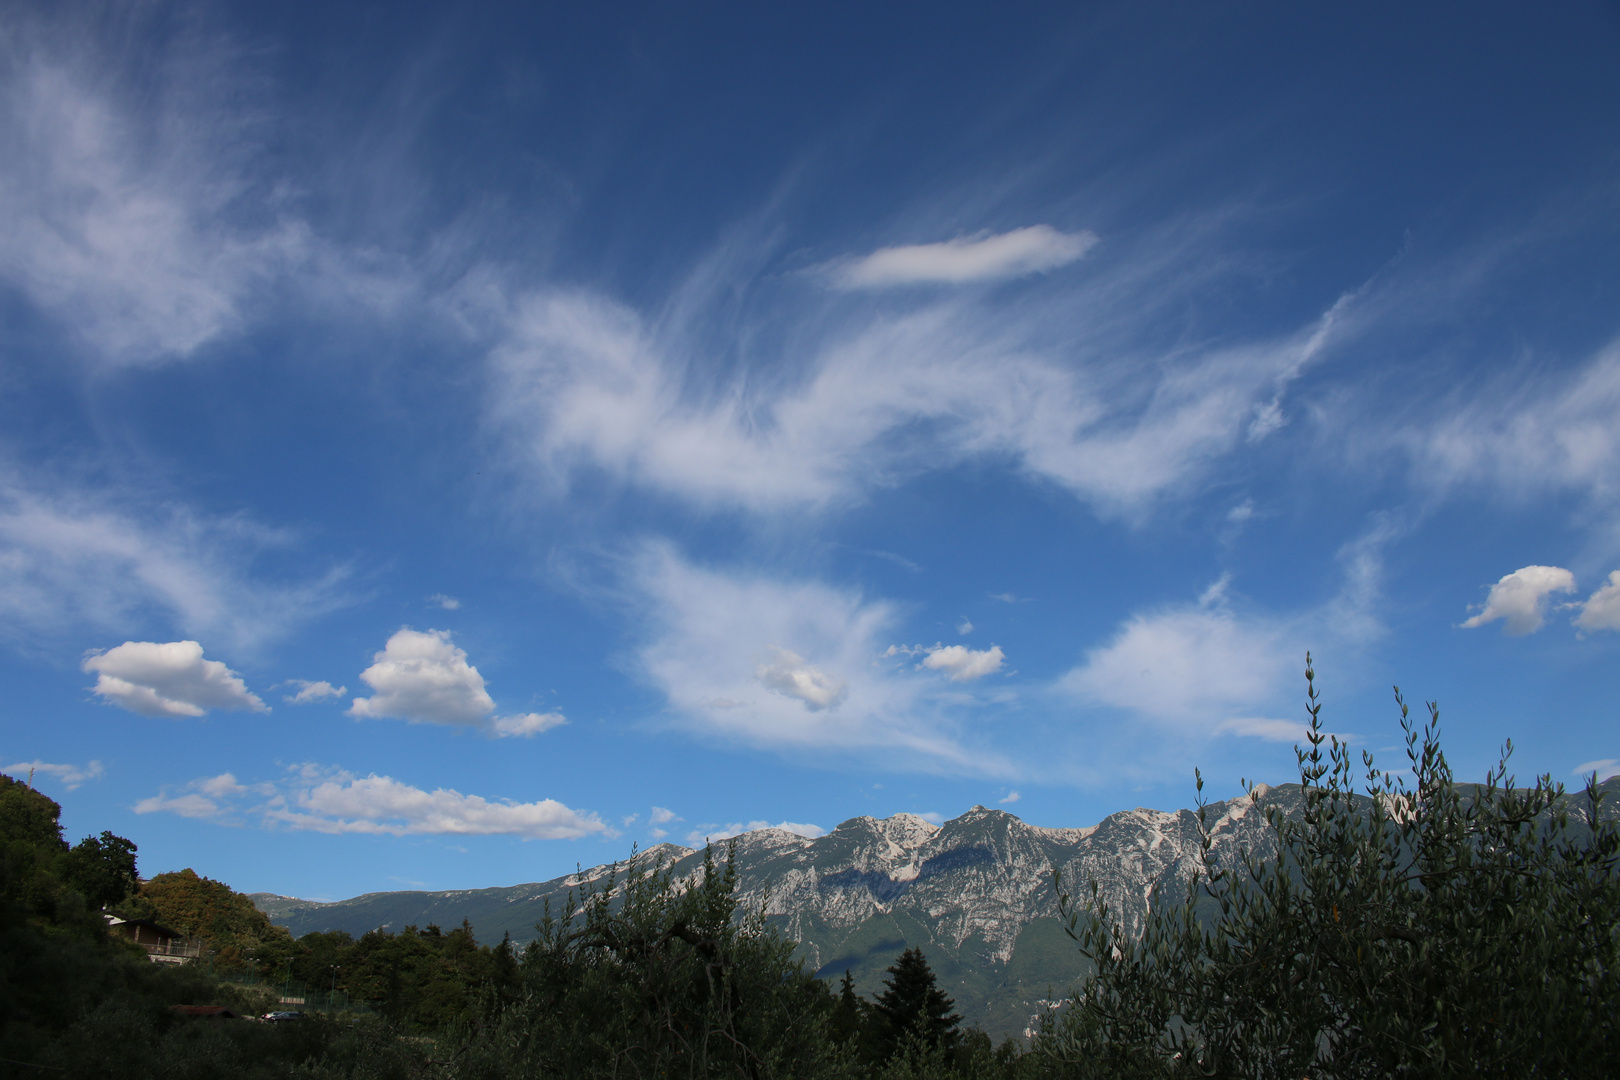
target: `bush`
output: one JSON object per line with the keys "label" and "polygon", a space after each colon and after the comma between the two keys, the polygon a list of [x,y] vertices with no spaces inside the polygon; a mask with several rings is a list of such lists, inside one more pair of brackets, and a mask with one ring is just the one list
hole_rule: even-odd
{"label": "bush", "polygon": [[1084,909],[1062,896],[1070,931],[1097,969],[1040,1049],[1072,1076],[1233,1075],[1257,1078],[1435,1076],[1596,1076],[1620,1074],[1620,838],[1593,776],[1583,797],[1572,799],[1546,775],[1520,790],[1506,770],[1512,744],[1482,785],[1456,784],[1439,747],[1437,707],[1420,731],[1396,688],[1411,778],[1382,774],[1366,752],[1357,766],[1348,747],[1323,731],[1313,673],[1307,656],[1309,744],[1298,753],[1304,807],[1296,815],[1250,789],[1278,836],[1279,856],[1268,861],[1246,850],[1234,866],[1220,863],[1213,853],[1199,778],[1203,865],[1181,904],[1156,909],[1140,942],[1127,937],[1093,887]]}

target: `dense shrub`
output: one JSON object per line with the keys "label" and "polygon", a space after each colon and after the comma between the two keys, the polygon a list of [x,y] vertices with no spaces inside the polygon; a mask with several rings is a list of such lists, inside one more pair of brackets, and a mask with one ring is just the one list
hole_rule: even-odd
{"label": "dense shrub", "polygon": [[1140,941],[1127,937],[1093,887],[1083,907],[1063,897],[1071,931],[1098,969],[1041,1048],[1075,1076],[1195,1074],[1251,1077],[1620,1076],[1620,832],[1602,810],[1595,776],[1583,796],[1572,798],[1546,776],[1521,790],[1507,773],[1507,755],[1481,786],[1456,784],[1439,746],[1437,707],[1420,731],[1397,692],[1411,776],[1394,778],[1322,730],[1314,674],[1307,661],[1309,744],[1298,752],[1305,807],[1297,818],[1252,792],[1278,834],[1280,857],[1266,861],[1247,851],[1234,865],[1219,862],[1213,852],[1202,802],[1203,868],[1181,904],[1159,906]]}

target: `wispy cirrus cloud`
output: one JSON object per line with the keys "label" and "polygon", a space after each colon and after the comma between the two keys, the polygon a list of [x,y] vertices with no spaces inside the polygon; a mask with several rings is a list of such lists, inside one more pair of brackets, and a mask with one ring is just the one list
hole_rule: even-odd
{"label": "wispy cirrus cloud", "polygon": [[1382,548],[1400,534],[1400,525],[1382,517],[1337,552],[1343,579],[1338,593],[1317,607],[1283,612],[1267,611],[1233,601],[1231,575],[1223,574],[1193,602],[1140,611],[1123,621],[1110,639],[1088,650],[1080,663],[1056,681],[1057,692],[1091,705],[1115,710],[1157,726],[1191,735],[1231,735],[1287,742],[1303,738],[1303,723],[1276,718],[1297,684],[1299,666],[1308,650],[1334,648],[1355,651],[1382,636]]}
{"label": "wispy cirrus cloud", "polygon": [[[141,12],[125,11],[53,26],[28,20],[12,21],[0,67],[0,213],[0,278],[68,328],[103,361],[125,365],[186,356],[239,324],[256,291],[310,257],[311,239],[301,222],[276,212],[274,195],[253,176],[254,133],[229,103],[244,83],[227,42],[190,40],[183,34],[160,44],[147,34],[138,72],[106,38],[142,24]],[[143,80],[147,93],[131,92]]]}
{"label": "wispy cirrus cloud", "polygon": [[852,501],[920,473],[974,458],[1008,459],[1029,476],[1061,486],[1108,514],[1133,512],[1176,489],[1227,453],[1284,425],[1281,391],[1326,346],[1336,315],[1276,340],[1142,353],[1144,327],[1124,328],[1091,306],[1120,300],[1084,292],[1043,300],[1041,309],[987,306],[970,301],[814,314],[831,328],[762,326],[758,333],[789,342],[790,353],[754,370],[722,376],[701,359],[711,343],[691,337],[689,313],[673,328],[598,294],[578,290],[518,291],[487,277],[462,297],[465,323],[489,337],[489,415],[519,471],[553,491],[567,490],[577,472],[595,470],[702,505],[765,512],[822,508]]}
{"label": "wispy cirrus cloud", "polygon": [[987,232],[940,242],[883,248],[866,255],[842,261],[826,271],[835,286],[847,289],[868,289],[921,284],[958,284],[1006,279],[1053,270],[1082,258],[1099,240],[1089,231],[1067,234],[1046,225],[1035,225],[997,234]]}
{"label": "wispy cirrus cloud", "polygon": [[1561,372],[1507,373],[1489,381],[1466,396],[1457,395],[1442,408],[1426,408],[1423,421],[1394,435],[1413,457],[1415,482],[1427,487],[1482,489],[1516,501],[1555,489],[1583,492],[1610,506],[1620,494],[1620,433],[1613,419],[1620,414],[1620,340]]}
{"label": "wispy cirrus cloud", "polygon": [[951,703],[935,693],[936,681],[882,663],[880,642],[899,617],[893,605],[817,582],[696,566],[664,544],[644,546],[627,564],[626,590],[649,630],[637,656],[644,677],[668,699],[670,723],[706,737],[799,754],[808,752],[840,759],[881,748],[892,767],[995,775],[1010,770],[1003,756],[987,747],[969,751],[961,742]]}
{"label": "wispy cirrus cloud", "polygon": [[92,760],[83,765],[64,763],[52,763],[36,759],[0,766],[0,772],[26,782],[36,775],[48,776],[61,783],[66,790],[73,791],[89,780],[98,779],[106,773],[100,760]]}
{"label": "wispy cirrus cloud", "polygon": [[24,479],[0,464],[0,634],[23,644],[85,628],[104,633],[129,633],[158,624],[249,651],[320,615],[353,602],[344,585],[349,571],[339,565],[312,579],[281,581],[253,573],[253,564],[263,553],[295,549],[301,541],[293,532],[265,527],[244,516],[209,516],[170,502],[140,505],[128,498],[48,475]]}

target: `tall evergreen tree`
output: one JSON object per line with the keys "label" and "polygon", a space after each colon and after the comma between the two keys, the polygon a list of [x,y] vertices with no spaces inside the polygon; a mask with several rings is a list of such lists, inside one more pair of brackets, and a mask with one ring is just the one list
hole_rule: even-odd
{"label": "tall evergreen tree", "polygon": [[960,1038],[959,1026],[962,1016],[953,1012],[954,1001],[937,988],[936,978],[920,948],[908,948],[887,971],[884,991],[878,995],[874,1008],[884,1058],[892,1056],[908,1032],[916,1032],[930,1045],[948,1050],[954,1048]]}
{"label": "tall evergreen tree", "polygon": [[847,969],[840,983],[839,995],[830,1017],[830,1025],[833,1039],[842,1045],[861,1035],[864,1025],[865,1002],[855,993],[853,977]]}

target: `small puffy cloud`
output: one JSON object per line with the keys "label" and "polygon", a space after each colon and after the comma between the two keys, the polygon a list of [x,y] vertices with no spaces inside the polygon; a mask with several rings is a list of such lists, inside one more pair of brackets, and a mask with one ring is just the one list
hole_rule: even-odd
{"label": "small puffy cloud", "polygon": [[1002,804],[1012,804],[1020,801],[1021,797],[1019,791],[1014,790],[1009,792],[1006,796],[998,801]]}
{"label": "small puffy cloud", "polygon": [[398,718],[412,722],[474,727],[495,738],[531,737],[568,722],[560,712],[530,713],[494,716],[496,705],[486,689],[483,677],[468,661],[465,651],[453,644],[449,631],[401,629],[389,638],[383,651],[374,654],[374,663],[359,676],[375,692],[371,698],[356,698],[347,713],[358,718]]}
{"label": "small puffy cloud", "polygon": [[457,599],[442,593],[437,593],[427,598],[428,605],[444,610],[458,610],[461,606],[461,602]]}
{"label": "small puffy cloud", "polygon": [[1601,587],[1579,606],[1581,611],[1573,623],[1582,631],[1610,630],[1620,631],[1620,569],[1610,573],[1606,584]]}
{"label": "small puffy cloud", "polygon": [[0,767],[0,772],[25,781],[32,775],[42,774],[53,777],[68,790],[75,790],[87,780],[100,778],[105,772],[101,762],[94,760],[83,766],[68,764],[45,762],[37,759],[29,762],[20,762]]}
{"label": "small puffy cloud", "polygon": [[241,784],[232,773],[226,772],[211,778],[207,778],[196,782],[195,786],[197,790],[210,797],[221,798],[242,794],[248,790],[247,786]]}
{"label": "small puffy cloud", "polygon": [[801,701],[807,710],[816,711],[835,707],[844,701],[848,692],[847,684],[841,679],[807,663],[804,659],[792,651],[773,646],[768,656],[755,665],[755,678],[760,684],[777,693]]}
{"label": "small puffy cloud", "polygon": [[884,248],[841,265],[834,275],[834,282],[845,289],[864,289],[916,284],[953,284],[1013,278],[1054,269],[1079,260],[1098,240],[1090,231],[1067,235],[1046,225],[1036,225],[998,234],[983,233],[937,243]]}
{"label": "small puffy cloud", "polygon": [[661,826],[683,819],[667,808],[653,806],[649,815],[649,834],[653,839],[661,840],[668,836],[668,830]]}
{"label": "small puffy cloud", "polygon": [[718,842],[750,832],[766,829],[782,830],[812,839],[825,835],[826,830],[814,824],[787,822],[770,823],[764,820],[755,820],[750,822],[703,826],[693,830],[687,836],[687,845],[696,847],[708,842]]}
{"label": "small puffy cloud", "polygon": [[452,643],[449,631],[419,631],[403,628],[390,637],[383,651],[374,654],[374,664],[361,673],[361,679],[375,692],[372,697],[355,699],[348,713],[358,718],[397,718],[409,721],[457,725],[481,725],[495,707],[480,673],[467,662],[467,654]]}
{"label": "small puffy cloud", "polygon": [[1499,619],[1504,621],[1504,633],[1513,636],[1522,636],[1539,630],[1543,624],[1549,594],[1574,592],[1575,580],[1571,571],[1558,567],[1530,565],[1505,576],[1492,586],[1482,610],[1461,624],[1463,628],[1475,628]]}
{"label": "small puffy cloud", "polygon": [[523,803],[510,800],[492,800],[446,788],[427,790],[382,775],[357,776],[346,771],[305,765],[293,767],[284,781],[273,784],[241,784],[229,773],[192,782],[175,792],[166,791],[135,804],[136,813],[164,812],[197,819],[220,820],[253,816],[266,826],[325,832],[385,835],[510,835],[528,839],[563,839],[614,834],[595,814],[575,811],[552,799]]}
{"label": "small puffy cloud", "polygon": [[1026,602],[1026,598],[1021,598],[1014,594],[1009,592],[987,594],[990,599],[997,602],[1009,604],[1014,604]]}
{"label": "small puffy cloud", "polygon": [[268,711],[267,707],[224,662],[203,659],[203,648],[196,640],[164,643],[126,642],[108,651],[88,656],[81,665],[84,671],[98,676],[93,692],[109,702],[142,715],[169,718],[200,717],[210,709]]}
{"label": "small puffy cloud", "polygon": [[970,619],[964,616],[956,627],[957,632],[962,635],[968,635],[973,631],[974,627]]}
{"label": "small puffy cloud", "polygon": [[495,717],[489,721],[488,728],[489,732],[496,737],[531,737],[567,722],[562,714],[555,712],[547,713],[527,713],[508,716]]}
{"label": "small puffy cloud", "polygon": [[993,673],[1000,669],[1005,658],[1003,651],[994,645],[988,650],[974,650],[962,645],[941,646],[937,644],[926,650],[926,655],[919,666],[944,673],[954,682],[971,681]]}
{"label": "small puffy cloud", "polygon": [[333,687],[331,683],[324,681],[310,681],[298,679],[288,680],[287,685],[295,686],[299,688],[295,694],[283,696],[283,700],[291,704],[311,704],[330,698],[342,697],[347,691],[347,686]]}
{"label": "small puffy cloud", "polygon": [[1600,759],[1586,762],[1576,767],[1573,771],[1575,775],[1584,777],[1596,773],[1599,783],[1620,774],[1620,759]]}
{"label": "small puffy cloud", "polygon": [[930,811],[928,812],[920,812],[915,815],[935,825],[942,825],[945,819],[942,813]]}

